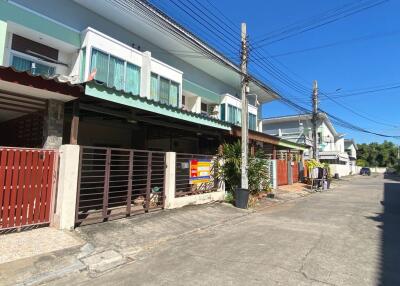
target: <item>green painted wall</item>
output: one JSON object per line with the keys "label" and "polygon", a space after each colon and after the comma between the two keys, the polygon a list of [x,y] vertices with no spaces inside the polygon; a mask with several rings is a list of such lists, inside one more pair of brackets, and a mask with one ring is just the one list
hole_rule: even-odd
{"label": "green painted wall", "polygon": [[209,119],[198,114],[192,114],[178,110],[174,108],[168,106],[153,102],[148,101],[143,98],[114,90],[93,82],[87,82],[85,88],[85,94],[91,96],[105,100],[133,107],[167,116],[178,119],[184,120],[190,122],[207,126],[226,130],[230,130],[230,124],[225,123],[215,120]]}
{"label": "green painted wall", "polygon": [[3,21],[1,21],[0,19],[0,65],[4,65],[4,53],[6,45],[7,24],[7,22]]}
{"label": "green painted wall", "polygon": [[219,104],[220,102],[220,96],[216,93],[203,87],[188,80],[184,79],[183,80],[183,90],[186,90],[195,94],[212,102],[212,103]]}
{"label": "green painted wall", "polygon": [[[80,33],[76,32],[54,22],[14,5],[9,3],[5,0],[0,0],[0,21],[11,21],[16,23],[30,28],[37,31],[55,38],[73,45],[77,47],[81,47]],[[1,35],[1,26],[0,28],[0,37]]]}

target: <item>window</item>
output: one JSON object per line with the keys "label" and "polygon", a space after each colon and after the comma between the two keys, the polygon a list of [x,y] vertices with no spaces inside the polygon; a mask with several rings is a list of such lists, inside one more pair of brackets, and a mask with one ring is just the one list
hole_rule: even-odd
{"label": "window", "polygon": [[241,123],[241,109],[238,108],[229,104],[228,105],[228,122],[232,123],[236,125],[240,125]]}
{"label": "window", "polygon": [[162,77],[155,73],[151,73],[150,96],[150,98],[161,103],[177,107],[178,105],[179,92],[180,92],[179,84],[170,80],[166,78]]}
{"label": "window", "polygon": [[201,113],[207,115],[208,115],[208,105],[205,103],[201,103]]}
{"label": "window", "polygon": [[318,143],[318,144],[322,144],[322,134],[323,133],[319,132],[317,133]]}
{"label": "window", "polygon": [[167,104],[169,104],[170,83],[168,79],[161,77],[160,80],[160,97],[159,99],[160,103]]}
{"label": "window", "polygon": [[95,79],[102,82],[106,83],[108,87],[113,87],[119,90],[123,90],[131,93],[135,95],[139,95],[140,91],[140,67],[95,49],[92,50],[91,65],[91,71],[96,70]]}
{"label": "window", "polygon": [[140,93],[140,68],[137,66],[130,63],[127,63],[126,68],[126,72],[125,89],[126,91],[134,94],[135,95],[139,95]]}
{"label": "window", "polygon": [[160,100],[159,99],[159,95],[158,94],[159,90],[159,86],[158,75],[153,73],[151,73],[151,79],[150,94],[150,98],[156,101]]}
{"label": "window", "polygon": [[256,115],[249,113],[249,129],[251,130],[255,130],[256,132],[257,128]]}
{"label": "window", "polygon": [[224,121],[226,120],[225,114],[226,112],[226,104],[221,104],[220,107],[220,119]]}

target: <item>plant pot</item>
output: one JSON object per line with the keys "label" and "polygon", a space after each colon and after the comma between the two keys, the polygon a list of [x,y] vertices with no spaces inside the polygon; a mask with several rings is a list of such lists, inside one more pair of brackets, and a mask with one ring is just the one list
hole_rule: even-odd
{"label": "plant pot", "polygon": [[236,188],[235,191],[235,206],[239,208],[246,209],[247,209],[248,205],[249,197],[249,190],[247,189],[240,188]]}

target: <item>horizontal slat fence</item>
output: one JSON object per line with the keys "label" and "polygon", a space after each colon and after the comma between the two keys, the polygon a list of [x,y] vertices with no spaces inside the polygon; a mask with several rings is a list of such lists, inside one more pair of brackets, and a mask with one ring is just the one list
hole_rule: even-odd
{"label": "horizontal slat fence", "polygon": [[50,220],[50,213],[53,184],[53,180],[55,176],[55,171],[57,151],[52,150],[0,147],[0,229],[18,228],[30,225],[47,224]]}
{"label": "horizontal slat fence", "polygon": [[145,151],[141,150],[109,148],[81,146],[81,152],[77,202],[76,218],[75,220],[77,224],[86,224],[104,221],[109,219],[128,216],[132,214],[148,212],[152,210],[164,208],[165,178],[165,152]]}

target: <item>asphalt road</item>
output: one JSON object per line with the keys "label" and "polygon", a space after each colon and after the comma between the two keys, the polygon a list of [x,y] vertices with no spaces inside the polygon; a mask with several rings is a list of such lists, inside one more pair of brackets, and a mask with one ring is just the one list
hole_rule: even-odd
{"label": "asphalt road", "polygon": [[370,177],[355,177],[343,182],[333,191],[318,193],[293,201],[259,211],[253,214],[236,218],[218,226],[197,231],[173,240],[168,241],[148,250],[148,253],[129,264],[113,270],[95,278],[82,275],[74,275],[49,283],[56,285],[297,285],[400,285],[400,181],[393,180],[374,175]]}

